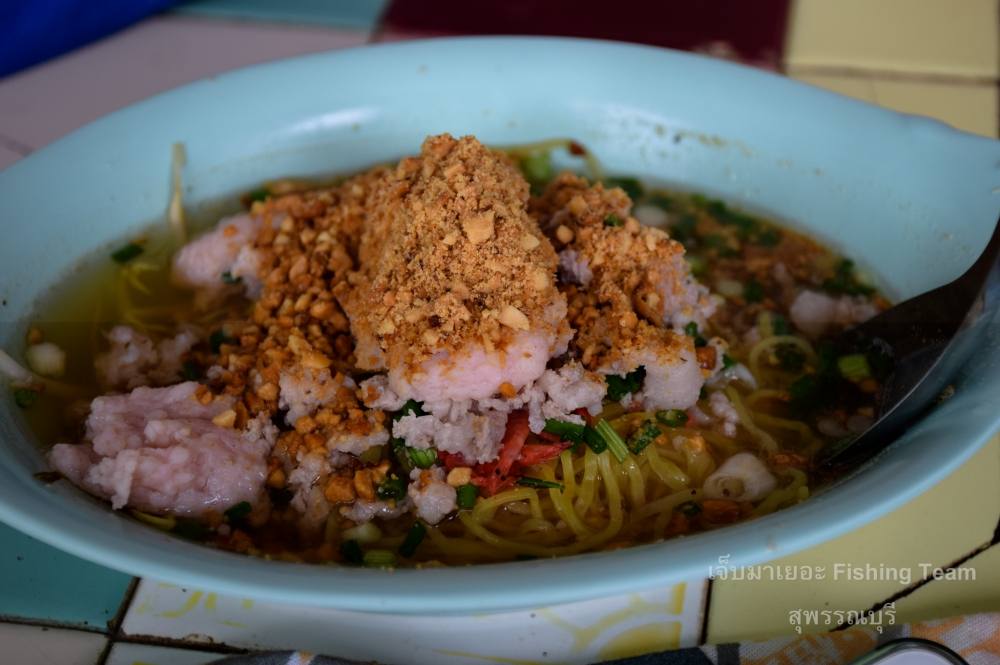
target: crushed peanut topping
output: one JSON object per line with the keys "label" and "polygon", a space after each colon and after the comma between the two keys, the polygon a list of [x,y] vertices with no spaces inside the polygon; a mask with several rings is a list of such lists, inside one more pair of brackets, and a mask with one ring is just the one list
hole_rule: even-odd
{"label": "crushed peanut topping", "polygon": [[[642,226],[630,215],[631,201],[621,188],[606,189],[601,183],[591,185],[580,176],[564,173],[553,180],[541,196],[533,198],[530,206],[543,228],[550,230],[558,247],[574,249],[587,264],[594,276],[586,287],[572,285],[565,289],[568,301],[568,320],[577,333],[571,344],[588,370],[611,365],[635,350],[652,350],[669,361],[684,349],[693,350],[691,339],[664,328],[664,301],[660,292],[680,293],[691,276],[683,258],[684,248],[660,229]],[[604,221],[612,216],[626,221],[621,226],[607,226]]]}
{"label": "crushed peanut topping", "polygon": [[357,359],[361,369],[379,369],[386,365],[413,366],[437,352],[456,349],[472,342],[501,349],[516,331],[552,329],[559,323],[546,319],[545,309],[561,299],[553,278],[557,263],[555,253],[526,209],[529,195],[527,182],[505,156],[488,149],[470,136],[458,140],[445,134],[427,139],[419,156],[405,159],[375,184],[370,219],[364,228],[358,252],[361,267],[337,288],[338,299],[349,313],[359,346],[367,351]]}

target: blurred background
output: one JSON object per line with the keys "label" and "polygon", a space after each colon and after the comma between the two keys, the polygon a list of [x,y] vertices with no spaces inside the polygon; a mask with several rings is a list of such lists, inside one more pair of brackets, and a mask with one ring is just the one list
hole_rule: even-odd
{"label": "blurred background", "polygon": [[928,114],[968,131],[995,136],[997,129],[997,0],[733,0],[601,2],[594,0],[224,0],[8,0],[0,5],[0,168],[65,133],[116,108],[190,81],[261,61],[362,44],[432,36],[492,34],[546,34],[621,40],[688,50],[781,72],[814,84],[903,111]]}

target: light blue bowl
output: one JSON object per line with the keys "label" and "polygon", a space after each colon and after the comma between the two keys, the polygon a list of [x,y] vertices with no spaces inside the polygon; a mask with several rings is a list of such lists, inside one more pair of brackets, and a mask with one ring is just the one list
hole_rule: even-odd
{"label": "light blue bowl", "polygon": [[[416,151],[424,136],[438,132],[471,133],[494,145],[570,136],[592,147],[608,170],[664,180],[776,214],[826,240],[878,276],[890,296],[907,297],[956,277],[985,245],[1000,206],[1000,143],[961,133],[933,120],[893,113],[756,70],[655,48],[576,40],[491,38],[416,42],[330,53],[260,66],[192,84],[111,115],[0,172],[0,218],[3,222],[0,347],[19,352],[26,317],[40,292],[65,275],[77,258],[161,216],[168,196],[168,161],[171,143],[182,140],[188,148],[187,201],[196,202],[243,190],[274,177],[348,171]],[[139,575],[277,601],[383,612],[468,612],[537,606],[630,591],[706,574],[723,554],[738,566],[785,555],[857,528],[920,494],[967,459],[999,425],[1000,352],[995,321],[988,344],[960,380],[957,395],[912,429],[875,463],[827,493],[764,519],[669,542],[577,557],[455,569],[377,571],[269,562],[199,547],[122,518],[64,483],[44,485],[32,477],[44,463],[21,414],[5,394],[0,405],[0,520],[78,556]]]}

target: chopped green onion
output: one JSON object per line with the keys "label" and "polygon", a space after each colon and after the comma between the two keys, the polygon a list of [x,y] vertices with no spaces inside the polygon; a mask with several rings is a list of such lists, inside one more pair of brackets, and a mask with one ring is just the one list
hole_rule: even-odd
{"label": "chopped green onion", "polygon": [[704,236],[703,241],[705,246],[715,250],[720,257],[732,257],[738,254],[739,245],[737,241],[732,241],[725,236],[718,234],[711,234]]}
{"label": "chopped green onion", "polygon": [[623,222],[619,216],[615,214],[610,214],[604,218],[604,225],[607,227],[621,227],[623,224]]}
{"label": "chopped green onion", "polygon": [[585,425],[563,421],[555,419],[547,419],[543,431],[559,437],[560,439],[575,442],[582,442],[584,435]]}
{"label": "chopped green onion", "polygon": [[143,253],[143,248],[138,244],[130,242],[111,253],[111,259],[120,264],[124,264],[135,258]]}
{"label": "chopped green onion", "polygon": [[470,483],[462,485],[457,488],[457,504],[459,508],[465,510],[472,509],[475,505],[478,495],[479,489],[474,485]]}
{"label": "chopped green onion", "polygon": [[701,276],[707,271],[708,267],[707,261],[703,257],[689,253],[685,254],[685,259],[691,271],[694,276]]}
{"label": "chopped green onion", "polygon": [[200,377],[200,371],[198,366],[193,361],[186,361],[182,363],[181,372],[182,378],[189,381],[197,381]]}
{"label": "chopped green onion", "polygon": [[800,371],[804,366],[806,359],[805,355],[798,347],[790,345],[779,345],[774,352],[782,369],[792,372]]}
{"label": "chopped green onion", "polygon": [[780,231],[774,228],[767,228],[756,235],[754,241],[762,246],[773,247],[779,244],[782,238]]}
{"label": "chopped green onion", "polygon": [[377,445],[366,449],[359,455],[359,459],[366,464],[373,465],[377,463],[381,460],[383,452],[383,446]]}
{"label": "chopped green onion", "polygon": [[630,177],[615,177],[605,179],[605,184],[609,187],[618,187],[624,190],[633,202],[639,199],[643,196],[643,187],[637,178]]}
{"label": "chopped green onion", "polygon": [[729,369],[735,366],[737,363],[732,357],[725,353],[724,352],[722,360],[723,369]]}
{"label": "chopped green onion", "polygon": [[658,437],[662,434],[660,429],[652,420],[646,420],[643,424],[630,438],[628,442],[628,448],[634,454],[638,454],[652,443]]}
{"label": "chopped green onion", "polygon": [[554,169],[552,163],[550,154],[547,152],[537,152],[520,159],[520,168],[526,179],[533,184],[543,184],[551,180],[554,175]]}
{"label": "chopped green onion", "polygon": [[362,559],[363,565],[370,568],[384,568],[393,567],[396,563],[396,557],[394,553],[388,550],[380,549],[373,549],[364,552]]}
{"label": "chopped green onion", "polygon": [[391,449],[398,462],[404,471],[408,474],[414,467],[409,455],[408,448],[405,444],[404,439],[393,437],[390,441]]}
{"label": "chopped green onion", "polygon": [[178,519],[175,526],[172,530],[172,533],[186,539],[196,541],[204,541],[212,534],[212,530],[202,522],[196,520],[186,519]]}
{"label": "chopped green onion", "polygon": [[659,410],[655,414],[657,421],[669,427],[681,427],[688,422],[688,415],[684,410],[678,409]]}
{"label": "chopped green onion", "polygon": [[841,376],[846,379],[853,382],[859,382],[871,376],[871,369],[865,355],[861,353],[842,356],[837,359],[837,364],[838,370]]}
{"label": "chopped green onion", "polygon": [[412,414],[416,416],[421,416],[426,414],[422,407],[422,403],[409,398],[399,410],[393,413],[392,418],[393,421],[397,421],[406,415]]}
{"label": "chopped green onion", "polygon": [[437,460],[437,451],[433,448],[422,449],[411,447],[407,447],[407,452],[410,460],[413,466],[422,469],[427,469],[434,465]]}
{"label": "chopped green onion", "polygon": [[219,353],[220,349],[223,344],[233,344],[236,340],[227,335],[224,330],[220,329],[212,332],[209,338],[209,344],[213,353]]}
{"label": "chopped green onion", "polygon": [[347,563],[356,565],[360,565],[364,559],[364,554],[358,541],[354,540],[348,540],[341,543],[340,548],[340,553],[343,560]]}
{"label": "chopped green onion", "polygon": [[402,479],[394,475],[386,478],[376,489],[376,496],[382,500],[402,500],[406,495],[407,483]]}
{"label": "chopped green onion", "polygon": [[230,271],[226,271],[221,274],[221,279],[223,283],[228,284],[237,284],[242,282],[242,277],[237,276],[233,276]]}
{"label": "chopped green onion", "polygon": [[695,347],[703,347],[707,345],[707,340],[700,334],[698,325],[695,321],[691,321],[685,325],[684,330],[686,335],[694,338]]}
{"label": "chopped green onion", "polygon": [[842,259],[837,265],[833,276],[824,281],[822,286],[824,290],[833,293],[851,295],[869,295],[874,292],[873,288],[861,282],[856,275],[853,261],[846,259]]}
{"label": "chopped green onion", "polygon": [[616,402],[620,401],[625,395],[638,391],[641,387],[646,375],[646,369],[642,365],[624,376],[612,375],[606,376],[607,388],[607,399]]}
{"label": "chopped green onion", "polygon": [[607,448],[607,444],[594,427],[586,427],[584,431],[583,440],[590,449],[596,454],[603,453]]}
{"label": "chopped green onion", "polygon": [[650,196],[644,203],[657,207],[667,212],[672,211],[675,205],[674,199],[664,193],[657,193]]}
{"label": "chopped green onion", "polygon": [[697,503],[692,501],[688,501],[677,506],[677,508],[681,513],[687,517],[693,517],[702,512],[701,506]]}
{"label": "chopped green onion", "polygon": [[518,484],[522,486],[543,489],[555,489],[564,490],[564,484],[533,477],[524,476],[518,479]]}
{"label": "chopped green onion", "polygon": [[14,390],[14,400],[18,407],[25,409],[29,408],[37,402],[39,395],[37,391],[27,388],[18,388]]}
{"label": "chopped green onion", "polygon": [[749,303],[761,302],[764,298],[764,289],[762,284],[758,281],[752,278],[745,284],[743,293],[744,299]]}
{"label": "chopped green onion", "polygon": [[669,226],[669,234],[675,239],[682,242],[696,235],[697,224],[698,220],[697,217],[691,214],[682,214],[678,220]]}
{"label": "chopped green onion", "polygon": [[413,557],[417,548],[421,543],[425,537],[427,530],[423,522],[417,521],[411,527],[404,539],[398,550],[400,555],[409,558]]}
{"label": "chopped green onion", "polygon": [[595,425],[595,429],[600,437],[605,441],[607,447],[619,462],[623,462],[628,456],[629,452],[624,440],[622,438],[607,421],[603,419],[599,419]]}
{"label": "chopped green onion", "polygon": [[805,374],[794,381],[789,387],[790,402],[793,409],[799,412],[807,412],[816,408],[822,400],[827,382],[819,378],[814,374]]}
{"label": "chopped green onion", "polygon": [[224,512],[225,517],[231,522],[242,520],[250,514],[252,507],[250,503],[245,501],[242,501],[232,506],[225,511]]}
{"label": "chopped green onion", "polygon": [[771,321],[771,327],[774,335],[788,335],[790,332],[790,328],[787,319],[781,315],[776,313],[771,313],[770,319]]}
{"label": "chopped green onion", "polygon": [[753,217],[745,213],[729,208],[724,202],[717,200],[708,200],[704,207],[708,212],[716,217],[719,222],[723,224],[737,227],[740,235],[745,237],[749,235],[759,227],[759,222]]}
{"label": "chopped green onion", "polygon": [[259,202],[264,201],[269,197],[269,192],[267,188],[260,188],[251,192],[247,195],[247,199],[251,202]]}

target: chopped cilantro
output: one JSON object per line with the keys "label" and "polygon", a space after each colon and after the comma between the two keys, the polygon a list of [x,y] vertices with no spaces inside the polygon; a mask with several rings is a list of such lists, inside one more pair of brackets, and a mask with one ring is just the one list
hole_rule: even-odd
{"label": "chopped cilantro", "polygon": [[646,373],[645,368],[641,366],[624,376],[614,375],[609,375],[606,377],[607,385],[607,399],[616,402],[620,401],[625,395],[636,392],[640,389],[645,378]]}
{"label": "chopped cilantro", "polygon": [[120,264],[124,264],[135,258],[143,253],[143,248],[136,243],[130,242],[111,253],[111,259]]}
{"label": "chopped cilantro", "polygon": [[636,178],[628,177],[615,177],[605,179],[605,185],[609,187],[619,187],[635,202],[643,196],[643,186]]}

